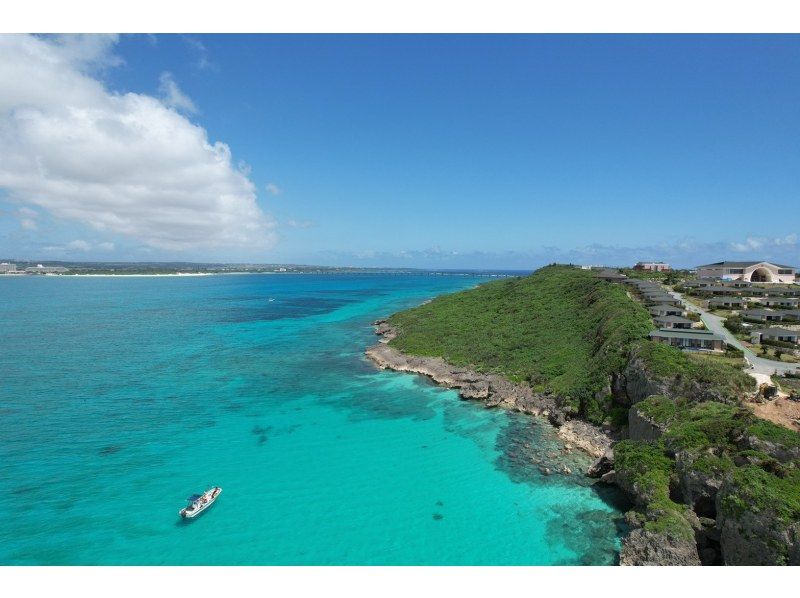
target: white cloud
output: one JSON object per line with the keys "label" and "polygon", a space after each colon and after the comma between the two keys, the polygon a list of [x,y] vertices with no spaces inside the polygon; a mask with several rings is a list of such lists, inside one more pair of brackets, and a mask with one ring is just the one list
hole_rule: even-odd
{"label": "white cloud", "polygon": [[115,247],[114,243],[110,242],[102,242],[98,244],[97,243],[96,248],[102,251],[106,251],[107,252],[112,251],[116,248]]}
{"label": "white cloud", "polygon": [[792,246],[797,244],[798,238],[797,234],[792,233],[785,236],[781,238],[776,238],[774,241],[775,245],[784,246]]}
{"label": "white cloud", "polygon": [[174,80],[173,75],[169,72],[163,72],[160,77],[160,81],[159,90],[162,96],[162,101],[168,106],[177,110],[195,114],[198,110],[193,101],[186,95],[182,91]]}
{"label": "white cloud", "polygon": [[79,240],[74,240],[66,244],[65,248],[69,251],[88,251],[91,249],[91,245],[87,242],[83,240],[77,239]]}
{"label": "white cloud", "polygon": [[282,189],[275,184],[273,183],[269,183],[265,186],[265,190],[269,193],[274,196],[280,195],[282,193]]}
{"label": "white cloud", "polygon": [[196,68],[200,70],[217,70],[217,65],[208,58],[208,51],[205,45],[199,39],[185,35],[182,38],[184,42],[188,46],[196,53],[197,57],[195,64]]}
{"label": "white cloud", "polygon": [[791,247],[797,245],[798,237],[796,234],[792,233],[781,237],[772,238],[754,237],[749,237],[743,242],[734,242],[730,244],[731,249],[738,252],[749,252],[755,250],[760,250],[771,247]]}
{"label": "white cloud", "polygon": [[16,216],[20,219],[20,225],[23,230],[38,230],[38,225],[35,219],[39,216],[38,212],[26,206],[23,206],[15,211]]}
{"label": "white cloud", "polygon": [[220,247],[262,249],[275,244],[274,222],[259,209],[253,183],[233,165],[228,145],[209,141],[206,131],[156,98],[144,94],[111,92],[90,73],[118,62],[110,53],[114,37],[90,36],[46,38],[24,35],[1,35],[0,40],[0,184],[12,200],[42,208],[59,218],[80,222],[95,229],[130,236],[147,246],[167,250]]}
{"label": "white cloud", "polygon": [[764,244],[764,240],[757,238],[749,237],[743,242],[735,242],[731,243],[731,248],[736,251],[741,252],[747,252],[753,250],[760,249]]}
{"label": "white cloud", "polygon": [[289,219],[291,220],[286,221],[286,225],[292,228],[311,228],[316,224],[310,220],[306,220],[298,221],[293,219]]}

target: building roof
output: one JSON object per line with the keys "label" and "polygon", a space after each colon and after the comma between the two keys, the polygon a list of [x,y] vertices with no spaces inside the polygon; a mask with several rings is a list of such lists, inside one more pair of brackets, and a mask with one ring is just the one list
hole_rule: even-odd
{"label": "building roof", "polygon": [[780,311],[771,310],[765,309],[749,309],[742,312],[745,315],[777,315],[781,316],[784,314]]}
{"label": "building roof", "polygon": [[754,265],[763,263],[775,266],[779,268],[796,269],[793,266],[783,265],[765,261],[722,261],[715,263],[697,266],[698,269],[701,268],[727,267],[732,268],[746,268]]}
{"label": "building roof", "polygon": [[757,333],[767,336],[796,336],[800,335],[800,332],[779,327],[772,327],[754,331]]}
{"label": "building roof", "polygon": [[670,315],[665,316],[655,316],[654,320],[659,322],[680,323],[687,323],[691,324],[692,320],[680,316]]}
{"label": "building roof", "polygon": [[673,303],[679,303],[682,301],[671,295],[652,295],[644,299],[647,299],[647,303],[655,304],[656,303],[664,303],[668,304]]}
{"label": "building roof", "polygon": [[716,302],[745,302],[745,299],[739,296],[717,296],[713,297],[709,300],[711,303]]}
{"label": "building roof", "polygon": [[660,304],[656,305],[650,306],[647,309],[652,311],[659,310],[669,309],[670,310],[678,310],[685,311],[683,306],[679,306],[664,304]]}
{"label": "building roof", "polygon": [[600,278],[604,278],[623,279],[627,278],[626,276],[614,270],[608,269],[603,269],[595,275]]}
{"label": "building roof", "polygon": [[688,329],[661,329],[657,331],[652,331],[648,334],[651,337],[670,338],[683,338],[687,339],[691,338],[695,338],[707,340],[723,340],[721,337],[708,330]]}

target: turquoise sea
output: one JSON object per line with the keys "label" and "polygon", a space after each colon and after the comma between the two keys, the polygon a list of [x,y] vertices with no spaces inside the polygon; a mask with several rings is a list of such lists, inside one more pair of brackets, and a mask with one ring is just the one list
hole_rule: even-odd
{"label": "turquoise sea", "polygon": [[[375,341],[371,321],[440,294],[465,289],[488,279],[480,276],[419,274],[280,275],[191,277],[0,277],[0,564],[397,564],[450,565],[613,564],[617,558],[621,521],[614,495],[599,494],[577,470],[587,461],[574,453],[564,458],[577,473],[542,475],[532,456],[553,455],[561,449],[550,426],[518,414],[483,408],[417,376],[376,370],[362,354]],[[177,515],[187,496],[215,484],[225,489],[215,505],[195,521],[183,523]]]}

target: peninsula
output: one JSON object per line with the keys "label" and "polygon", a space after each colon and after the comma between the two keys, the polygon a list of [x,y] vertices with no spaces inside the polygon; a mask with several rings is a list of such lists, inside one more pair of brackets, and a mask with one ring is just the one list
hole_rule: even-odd
{"label": "peninsula", "polygon": [[732,346],[722,355],[687,352],[650,338],[655,325],[647,309],[622,285],[575,266],[548,265],[529,276],[486,283],[474,289],[440,297],[375,323],[382,340],[366,353],[380,367],[423,374],[448,387],[457,389],[463,398],[483,401],[489,407],[503,407],[548,418],[559,430],[559,435],[598,458],[587,474],[598,479],[597,483],[616,484],[629,496],[632,507],[625,517],[632,531],[622,540],[621,564],[800,564],[800,434],[755,416],[746,402],[758,393],[754,379],[743,372],[742,352]]}

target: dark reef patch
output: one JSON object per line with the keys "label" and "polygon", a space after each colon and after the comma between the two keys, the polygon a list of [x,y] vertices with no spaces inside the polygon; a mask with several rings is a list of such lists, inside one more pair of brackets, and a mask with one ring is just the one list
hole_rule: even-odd
{"label": "dark reef patch", "polygon": [[619,556],[616,540],[620,527],[619,521],[624,518],[604,510],[575,511],[566,505],[553,508],[557,516],[549,521],[547,525],[546,535],[550,544],[561,544],[577,555],[577,561],[568,564],[593,565],[608,565],[617,564]]}
{"label": "dark reef patch", "polygon": [[219,321],[229,323],[240,323],[264,321],[273,321],[285,319],[295,319],[320,315],[331,312],[337,309],[356,302],[355,299],[318,297],[294,297],[283,299],[279,298],[270,302],[267,297],[263,303],[255,303],[243,306],[231,306],[221,312],[218,317]]}

